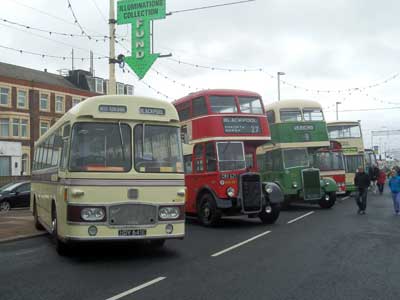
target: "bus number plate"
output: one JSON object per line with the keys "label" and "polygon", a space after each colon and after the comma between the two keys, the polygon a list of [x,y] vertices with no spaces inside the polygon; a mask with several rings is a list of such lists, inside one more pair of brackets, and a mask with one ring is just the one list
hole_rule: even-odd
{"label": "bus number plate", "polygon": [[119,230],[118,233],[119,236],[145,236],[147,233],[146,229],[140,229],[128,230],[122,229],[124,230]]}

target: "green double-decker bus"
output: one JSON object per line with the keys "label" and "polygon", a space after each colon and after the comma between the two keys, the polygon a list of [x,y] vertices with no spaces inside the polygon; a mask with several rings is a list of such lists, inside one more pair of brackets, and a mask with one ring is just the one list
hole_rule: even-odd
{"label": "green double-decker bus", "polygon": [[271,141],[257,149],[257,160],[263,179],[269,181],[274,182],[280,186],[285,195],[285,204],[289,204],[292,202],[303,202],[315,204],[319,204],[322,208],[331,208],[335,203],[336,199],[337,183],[331,178],[321,178],[319,169],[313,167],[312,156],[317,150],[323,147],[329,147],[330,143],[328,136],[326,124],[321,106],[318,102],[306,100],[283,100],[267,106],[266,110],[271,132]]}

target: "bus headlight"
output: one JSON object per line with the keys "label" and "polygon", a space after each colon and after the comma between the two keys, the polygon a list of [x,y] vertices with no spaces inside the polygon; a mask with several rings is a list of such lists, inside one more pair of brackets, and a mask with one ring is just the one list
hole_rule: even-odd
{"label": "bus headlight", "polygon": [[85,221],[101,221],[104,219],[105,215],[105,211],[103,208],[95,207],[93,208],[83,208],[81,211],[81,218]]}
{"label": "bus headlight", "polygon": [[171,206],[173,207],[161,207],[159,210],[159,218],[162,220],[171,220],[178,219],[180,216],[180,211],[179,207],[175,207]]}
{"label": "bus headlight", "polygon": [[266,184],[264,188],[266,193],[271,194],[273,191],[273,189],[267,185]]}
{"label": "bus headlight", "polygon": [[327,180],[325,183],[325,186],[328,186],[329,184],[329,182]]}
{"label": "bus headlight", "polygon": [[297,188],[298,186],[297,182],[293,182],[292,185],[293,188]]}
{"label": "bus headlight", "polygon": [[235,189],[231,187],[228,187],[226,191],[226,192],[229,197],[233,197],[235,194]]}

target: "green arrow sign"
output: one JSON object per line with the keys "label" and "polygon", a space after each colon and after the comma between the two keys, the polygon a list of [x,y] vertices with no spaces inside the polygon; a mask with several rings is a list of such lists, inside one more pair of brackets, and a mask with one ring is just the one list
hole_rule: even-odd
{"label": "green arrow sign", "polygon": [[158,57],[160,55],[156,53],[151,53],[150,48],[150,23],[152,20],[165,18],[166,6],[165,0],[124,0],[118,2],[118,10],[117,22],[119,25],[124,24],[132,24],[132,56],[125,58],[125,62],[129,65],[139,78],[142,79]]}

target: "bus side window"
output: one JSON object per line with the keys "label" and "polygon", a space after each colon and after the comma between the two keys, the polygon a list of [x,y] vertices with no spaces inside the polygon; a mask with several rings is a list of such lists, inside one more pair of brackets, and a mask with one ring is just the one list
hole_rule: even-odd
{"label": "bus side window", "polygon": [[253,153],[247,153],[245,154],[246,168],[250,168],[250,169],[254,167]]}
{"label": "bus side window", "polygon": [[277,171],[281,171],[283,168],[283,160],[282,151],[280,150],[276,150],[271,152],[270,151],[271,155],[272,170]]}
{"label": "bus side window", "polygon": [[275,112],[272,110],[268,111],[267,112],[267,119],[269,124],[272,124],[276,122],[275,119]]}
{"label": "bus side window", "polygon": [[192,174],[192,155],[185,155],[184,158],[184,162],[185,174]]}
{"label": "bus side window", "polygon": [[194,165],[195,171],[196,173],[200,173],[204,171],[203,160],[203,144],[197,144],[194,149]]}
{"label": "bus side window", "polygon": [[61,170],[66,170],[67,167],[68,153],[69,138],[70,132],[70,125],[65,125],[63,128],[63,141],[61,150],[61,154],[60,163],[59,165]]}
{"label": "bus side window", "polygon": [[208,142],[206,145],[206,168],[208,172],[212,172],[217,170],[217,161],[216,154],[213,142]]}
{"label": "bus side window", "polygon": [[206,104],[205,99],[204,97],[198,97],[200,98],[193,99],[192,102],[192,117],[203,116],[201,115],[206,115],[208,112]]}

